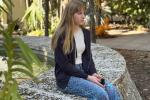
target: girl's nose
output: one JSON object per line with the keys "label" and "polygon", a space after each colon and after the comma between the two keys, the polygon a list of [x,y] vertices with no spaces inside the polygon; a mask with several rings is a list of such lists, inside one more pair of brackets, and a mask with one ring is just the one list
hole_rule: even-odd
{"label": "girl's nose", "polygon": [[85,19],[85,15],[83,14],[82,13],[82,18]]}

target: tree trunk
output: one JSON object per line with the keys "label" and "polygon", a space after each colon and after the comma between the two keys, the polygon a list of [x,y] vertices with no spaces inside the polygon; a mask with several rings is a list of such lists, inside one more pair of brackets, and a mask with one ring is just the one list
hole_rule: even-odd
{"label": "tree trunk", "polygon": [[94,1],[93,0],[89,0],[89,4],[90,12],[90,29],[92,38],[92,42],[95,43],[96,43],[96,39],[95,30],[95,25],[94,12]]}
{"label": "tree trunk", "polygon": [[49,0],[44,0],[44,5],[45,15],[44,22],[45,32],[45,36],[48,36],[49,34],[48,30],[49,28]]}
{"label": "tree trunk", "polygon": [[97,25],[101,25],[101,9],[99,8],[97,8],[96,13],[96,17]]}

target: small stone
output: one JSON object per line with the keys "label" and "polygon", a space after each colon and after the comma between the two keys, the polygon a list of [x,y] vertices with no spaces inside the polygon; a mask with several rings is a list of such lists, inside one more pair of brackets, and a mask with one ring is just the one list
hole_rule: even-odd
{"label": "small stone", "polygon": [[143,91],[148,91],[150,89],[143,89]]}

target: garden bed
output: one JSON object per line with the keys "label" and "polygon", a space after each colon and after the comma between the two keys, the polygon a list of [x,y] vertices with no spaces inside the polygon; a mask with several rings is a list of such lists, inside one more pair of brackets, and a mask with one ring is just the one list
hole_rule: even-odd
{"label": "garden bed", "polygon": [[145,51],[135,50],[119,49],[114,49],[121,53],[124,57],[126,61],[127,65],[127,68],[130,74],[133,81],[134,81],[137,88],[139,92],[142,97],[143,100],[150,100],[150,51]]}

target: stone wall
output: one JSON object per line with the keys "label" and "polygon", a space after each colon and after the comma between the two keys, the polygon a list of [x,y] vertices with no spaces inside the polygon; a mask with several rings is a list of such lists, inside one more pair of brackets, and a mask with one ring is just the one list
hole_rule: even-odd
{"label": "stone wall", "polygon": [[[113,83],[117,86],[120,91],[120,92],[122,95],[123,100],[142,100],[140,95],[139,94],[135,85],[131,79],[127,69],[126,68],[126,63],[122,55],[121,55],[117,52],[116,51],[111,49],[108,47],[97,44],[92,44],[92,52],[93,58],[97,71],[99,74],[103,74],[105,78]],[[63,94],[62,92],[58,91],[55,83],[54,70],[54,68],[52,68],[47,71],[48,72],[43,73],[39,76],[38,77],[39,81],[40,82],[36,83],[31,80],[21,82],[19,86],[20,88],[20,93],[24,96],[26,100],[72,100],[86,100],[86,99],[81,97],[77,97],[73,95],[67,94]],[[50,39],[47,37],[38,37],[40,38],[34,37],[22,37],[23,41],[24,41],[29,44],[30,47],[43,59],[48,62],[51,61],[52,64],[53,62],[53,53],[50,47]]]}

